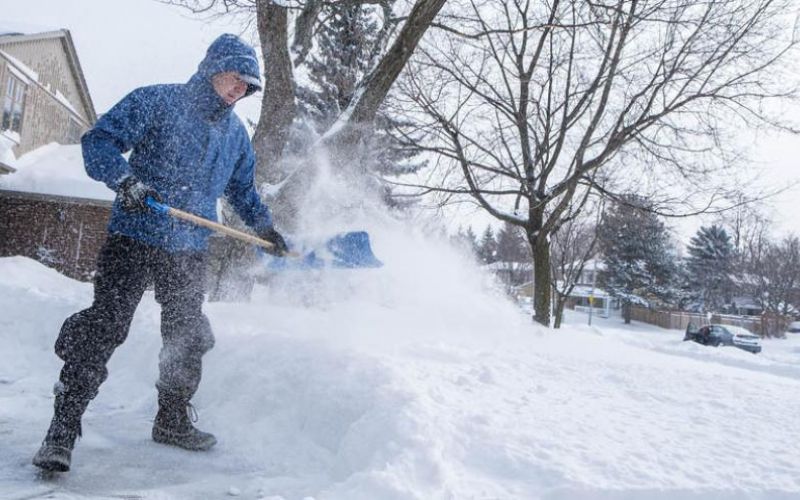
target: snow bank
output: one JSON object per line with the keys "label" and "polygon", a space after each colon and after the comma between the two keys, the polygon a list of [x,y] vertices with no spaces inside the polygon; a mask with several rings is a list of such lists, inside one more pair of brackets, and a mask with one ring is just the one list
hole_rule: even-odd
{"label": "snow bank", "polygon": [[[196,398],[201,426],[216,433],[221,443],[210,453],[192,453],[160,446],[148,439],[155,406],[159,311],[149,291],[135,317],[128,342],[116,352],[110,366],[111,375],[85,417],[84,436],[75,452],[73,471],[54,482],[36,480],[29,461],[47,425],[53,400],[49,392],[60,365],[50,349],[63,318],[91,302],[91,288],[24,258],[0,259],[0,411],[4,451],[0,458],[0,498],[223,498],[231,495],[275,500],[442,499],[620,499],[791,498],[800,494],[800,433],[792,423],[800,409],[794,395],[800,387],[800,374],[789,369],[800,362],[800,337],[766,343],[762,355],[681,342],[681,333],[599,319],[592,328],[575,323],[586,317],[572,316],[563,331],[541,331],[526,324],[525,316],[480,288],[480,278],[460,290],[456,283],[437,291],[445,293],[439,310],[424,279],[399,270],[419,256],[389,251],[393,243],[378,236],[375,243],[388,265],[383,269],[348,274],[347,286],[335,287],[326,276],[313,277],[319,296],[298,286],[296,294],[259,287],[251,304],[208,304],[206,309],[217,335],[217,346],[205,359],[204,381]],[[453,256],[432,262],[423,272],[451,272],[463,263]]]}
{"label": "snow bank", "polygon": [[15,144],[10,138],[6,136],[6,133],[0,133],[0,162],[1,162],[13,168],[16,168],[16,158],[12,150]]}
{"label": "snow bank", "polygon": [[114,200],[114,193],[107,186],[90,178],[85,172],[80,145],[62,145],[55,143],[50,143],[26,154],[17,159],[11,166],[18,170],[13,173],[0,177],[0,189],[102,200]]}

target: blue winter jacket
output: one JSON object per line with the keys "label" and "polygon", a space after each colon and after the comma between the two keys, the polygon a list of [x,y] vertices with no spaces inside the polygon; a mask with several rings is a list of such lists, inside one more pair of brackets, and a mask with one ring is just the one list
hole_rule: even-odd
{"label": "blue winter jacket", "polygon": [[[248,83],[248,95],[258,88],[259,72],[255,51],[234,35],[223,35],[212,43],[197,71],[186,84],[154,85],[135,89],[99,119],[94,128],[82,136],[82,148],[86,170],[90,176],[117,191],[121,181],[132,174],[159,193],[165,204],[216,221],[216,201],[223,193],[243,220],[258,232],[272,227],[271,214],[254,189],[254,152],[243,124],[213,89],[211,76],[226,71],[237,71]],[[118,233],[171,252],[205,250],[210,231],[156,212],[134,213],[122,210],[117,196],[108,229],[112,233]],[[128,161],[122,155],[131,150]]]}

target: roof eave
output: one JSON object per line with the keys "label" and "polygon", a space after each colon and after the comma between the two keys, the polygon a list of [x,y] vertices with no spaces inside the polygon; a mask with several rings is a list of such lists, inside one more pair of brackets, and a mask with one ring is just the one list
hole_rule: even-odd
{"label": "roof eave", "polygon": [[66,41],[65,47],[73,70],[79,81],[80,92],[86,108],[89,114],[90,125],[93,125],[97,120],[97,116],[88,88],[77,54],[71,35],[70,30],[64,29],[62,32]]}
{"label": "roof eave", "polygon": [[7,174],[16,172],[16,169],[2,162],[0,162],[0,173]]}

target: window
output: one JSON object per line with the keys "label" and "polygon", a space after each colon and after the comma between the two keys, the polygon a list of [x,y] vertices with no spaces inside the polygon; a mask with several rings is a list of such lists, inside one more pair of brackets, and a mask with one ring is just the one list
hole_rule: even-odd
{"label": "window", "polygon": [[3,103],[2,120],[0,124],[0,130],[8,130],[19,133],[21,132],[26,86],[22,81],[13,75],[8,74]]}

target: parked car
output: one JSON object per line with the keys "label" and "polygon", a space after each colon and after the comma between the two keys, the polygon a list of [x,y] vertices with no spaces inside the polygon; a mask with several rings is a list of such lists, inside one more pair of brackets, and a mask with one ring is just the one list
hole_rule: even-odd
{"label": "parked car", "polygon": [[788,333],[800,333],[800,321],[795,321],[791,322],[787,330]]}
{"label": "parked car", "polygon": [[713,324],[698,328],[691,323],[687,328],[683,341],[691,340],[704,345],[714,346],[727,345],[739,348],[755,354],[761,352],[760,337],[743,328],[729,325]]}

